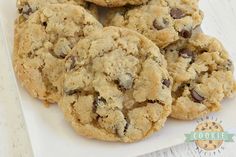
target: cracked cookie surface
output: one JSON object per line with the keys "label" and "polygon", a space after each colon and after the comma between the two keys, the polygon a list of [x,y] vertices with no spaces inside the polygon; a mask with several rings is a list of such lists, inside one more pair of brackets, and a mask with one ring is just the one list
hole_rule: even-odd
{"label": "cracked cookie surface", "polygon": [[53,4],[62,4],[66,3],[70,4],[79,5],[90,11],[90,13],[96,17],[98,16],[97,14],[96,7],[87,3],[83,0],[17,0],[17,5],[18,11],[20,15],[18,21],[18,23],[21,23],[28,19],[30,15],[37,11],[38,10],[48,5]]}
{"label": "cracked cookie surface", "polygon": [[102,28],[102,25],[91,15],[86,12],[82,7],[74,5],[64,4],[53,4],[37,11],[29,18],[22,28],[18,29],[15,33],[14,50],[13,61],[14,59],[14,67],[16,74],[24,87],[26,88],[31,95],[48,103],[53,103],[57,102],[61,94],[61,83],[64,72],[64,59],[77,42],[92,32]]}
{"label": "cracked cookie surface", "polygon": [[77,46],[75,46],[71,53],[66,59],[65,67],[66,71],[64,83],[64,95],[58,104],[64,112],[66,118],[80,135],[101,140],[110,141],[133,142],[144,138],[152,134],[162,128],[167,118],[171,111],[171,105],[172,101],[171,94],[171,82],[166,67],[166,61],[158,48],[150,40],[139,34],[128,29],[115,27],[107,27],[102,30],[97,32],[78,42]]}
{"label": "cracked cookie surface", "polygon": [[118,9],[110,11],[106,20],[105,21],[105,25],[109,25],[118,26],[129,28],[137,31],[153,41],[159,48],[163,48],[172,43],[180,39],[185,38],[190,38],[192,34],[193,29],[202,23],[203,16],[202,12],[198,9],[198,0],[153,0],[146,4],[135,7],[133,6],[129,7],[125,7]]}
{"label": "cracked cookie surface", "polygon": [[86,1],[94,3],[100,6],[107,7],[119,7],[127,5],[138,5],[143,4],[149,1],[150,0],[86,0]]}
{"label": "cracked cookie surface", "polygon": [[233,66],[232,62],[229,58],[228,54],[221,44],[217,39],[210,37],[201,33],[199,33],[194,35],[191,39],[187,40],[182,40],[166,48],[164,53],[168,63],[168,70],[170,74],[173,79],[173,86],[172,90],[173,102],[172,112],[171,116],[178,119],[190,120],[193,119],[198,118],[211,112],[218,111],[220,108],[222,99],[230,96],[234,93],[236,88],[234,79],[233,74]]}

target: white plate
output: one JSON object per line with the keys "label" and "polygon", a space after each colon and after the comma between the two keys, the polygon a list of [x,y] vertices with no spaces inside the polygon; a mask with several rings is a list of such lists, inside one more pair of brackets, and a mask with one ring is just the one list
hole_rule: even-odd
{"label": "white plate", "polygon": [[[194,129],[196,125],[196,121],[179,121],[171,119],[168,120],[164,128],[160,131],[147,139],[137,143],[132,144],[110,143],[87,139],[77,135],[64,119],[62,114],[56,105],[49,108],[45,108],[40,101],[37,100],[30,97],[24,89],[19,84],[19,94],[21,101],[21,105],[26,123],[34,155],[37,157],[55,157],[53,156],[62,157],[66,156],[75,157],[81,156],[92,157],[99,157],[110,156],[114,157],[129,156],[135,156],[158,150],[168,147],[183,143],[185,139],[184,134],[188,133]],[[9,50],[10,55],[12,54],[13,42],[13,25],[16,15],[15,0],[0,0],[0,19],[3,24],[3,28],[5,32]],[[224,130],[236,128],[236,121],[235,123],[236,115],[235,113],[236,109],[236,99],[229,99],[223,102],[223,106],[221,111],[212,115],[222,120],[225,128]],[[236,63],[236,56],[232,54],[234,63]]]}

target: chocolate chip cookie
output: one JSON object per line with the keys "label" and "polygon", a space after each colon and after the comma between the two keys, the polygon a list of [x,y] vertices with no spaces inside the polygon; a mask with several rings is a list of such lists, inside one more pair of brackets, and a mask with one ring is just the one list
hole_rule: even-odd
{"label": "chocolate chip cookie", "polygon": [[198,7],[198,0],[152,0],[147,4],[136,7],[125,7],[115,10],[111,10],[108,14],[107,20],[105,20],[105,25],[109,25],[118,26],[129,28],[137,31],[153,41],[158,47],[163,48],[172,43],[180,39],[187,39],[191,37],[193,29],[200,25],[203,18],[203,14]]}
{"label": "chocolate chip cookie", "polygon": [[208,36],[201,33],[198,33],[188,40],[181,40],[176,43],[171,45],[166,48],[164,53],[168,63],[168,70],[173,79],[173,86],[172,90],[173,102],[173,110],[171,116],[178,119],[191,120],[202,116],[211,112],[218,111],[221,106],[220,102],[221,102],[223,98],[231,96],[235,91],[235,83],[233,75],[233,63],[229,58],[228,54],[224,48],[218,40],[214,38]]}
{"label": "chocolate chip cookie", "polygon": [[17,0],[17,6],[20,16],[18,20],[19,20],[19,24],[20,23],[28,19],[30,15],[39,9],[44,7],[50,4],[66,3],[83,6],[85,8],[92,11],[91,12],[96,18],[97,16],[96,7],[87,3],[83,0]]}
{"label": "chocolate chip cookie", "polygon": [[100,6],[107,7],[118,7],[128,5],[138,5],[143,4],[149,1],[150,0],[86,0],[86,1],[94,3]]}
{"label": "chocolate chip cookie", "polygon": [[61,95],[61,85],[64,72],[64,59],[78,41],[82,39],[89,34],[99,29],[102,29],[102,25],[91,15],[83,8],[77,5],[63,4],[52,4],[35,12],[27,21],[22,28],[18,29],[15,35],[14,50],[14,67],[16,74],[24,87],[26,88],[31,95],[48,103],[53,103],[57,102]]}
{"label": "chocolate chip cookie", "polygon": [[133,142],[144,138],[152,134],[162,128],[167,118],[171,111],[171,105],[172,101],[171,94],[171,83],[169,75],[166,68],[166,61],[156,45],[140,34],[124,28],[112,27],[108,27],[95,33],[80,41],[73,49],[71,54],[66,57],[66,62],[65,66],[66,71],[64,85],[63,96],[59,103],[59,105],[65,114],[66,118],[80,135],[101,140],[110,141]]}

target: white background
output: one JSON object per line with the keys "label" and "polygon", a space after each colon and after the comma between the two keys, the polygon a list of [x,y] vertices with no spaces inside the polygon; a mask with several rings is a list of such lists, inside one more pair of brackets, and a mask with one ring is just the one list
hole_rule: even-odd
{"label": "white background", "polygon": [[[2,32],[2,25],[0,20],[0,157],[29,157],[33,156],[30,141],[24,123],[24,118],[22,117],[19,99],[17,95],[16,86],[12,74],[12,68],[10,62],[10,56],[5,52],[9,48],[4,44],[6,43],[5,38],[1,38],[7,33]],[[205,18],[202,27],[203,31],[208,34],[216,37],[220,39],[223,43],[232,56],[236,56],[236,0],[200,0],[201,8],[205,14]],[[144,156],[147,157],[153,157],[157,156],[170,157],[196,157],[200,156],[194,150],[195,147],[191,144],[185,144],[156,152]],[[225,148],[219,156],[230,157],[234,154],[236,147],[235,143],[225,144]],[[1,6],[2,0],[0,0],[0,8],[3,9],[8,7],[6,6]],[[236,119],[232,119],[232,123],[236,123]],[[175,131],[173,129],[173,134]],[[129,154],[126,155],[129,157]]]}

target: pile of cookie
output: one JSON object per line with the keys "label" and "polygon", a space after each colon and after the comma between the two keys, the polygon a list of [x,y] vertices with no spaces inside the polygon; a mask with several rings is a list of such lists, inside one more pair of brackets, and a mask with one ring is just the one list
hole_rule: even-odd
{"label": "pile of cookie", "polygon": [[13,58],[15,72],[21,83],[33,97],[37,98],[48,104],[57,103],[74,129],[81,135],[91,138],[109,141],[134,142],[142,139],[160,130],[164,125],[168,117],[184,120],[192,120],[213,112],[220,110],[222,100],[233,95],[236,89],[233,73],[233,65],[226,50],[218,40],[197,31],[203,19],[203,14],[198,6],[199,0],[62,0],[18,0],[17,5],[20,14],[16,20]]}

